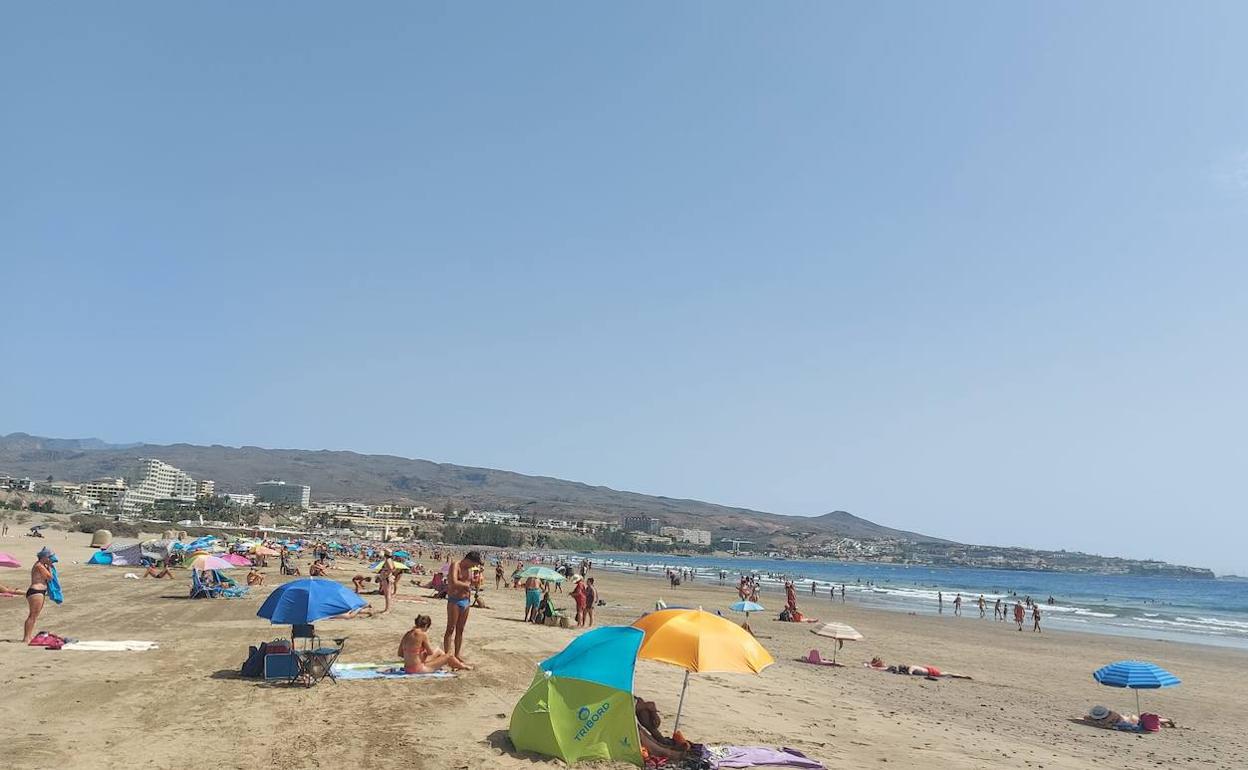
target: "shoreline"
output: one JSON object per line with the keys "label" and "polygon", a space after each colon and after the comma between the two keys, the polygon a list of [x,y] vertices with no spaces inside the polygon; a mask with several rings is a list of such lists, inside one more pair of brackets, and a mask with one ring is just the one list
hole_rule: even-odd
{"label": "shoreline", "polygon": [[[699,580],[716,581],[718,570],[728,568],[728,582],[734,582],[739,573],[760,575],[760,586],[765,592],[781,591],[784,575],[796,579],[800,596],[813,597],[808,589],[812,580],[816,586],[815,597],[826,598],[829,588],[843,586],[861,602],[892,612],[940,614],[937,591],[945,592],[944,614],[953,613],[952,600],[959,591],[964,594],[964,616],[977,615],[976,598],[982,593],[991,611],[997,597],[1008,603],[1025,598],[1025,592],[1011,593],[999,585],[971,588],[967,581],[986,577],[992,570],[938,568],[899,568],[895,565],[865,565],[855,562],[701,558],[668,560],[666,554],[611,552],[591,554],[579,553],[575,556],[596,559],[606,570],[630,572],[635,566],[661,576],[663,568],[694,569]],[[1174,601],[1134,602],[1123,596],[1098,601],[1090,596],[1063,597],[1050,606],[1042,593],[1037,595],[1045,626],[1122,638],[1154,639],[1248,652],[1248,612],[1186,606]],[[1110,578],[1118,590],[1130,590],[1131,594],[1175,588],[1170,578],[1112,576],[1096,576],[1092,580]],[[817,569],[839,569],[857,575],[858,581],[846,574],[839,581],[801,571],[802,564]],[[1063,575],[1067,590],[1086,591],[1078,582],[1087,576]],[[1223,591],[1240,591],[1232,585]],[[1018,579],[1021,573],[1006,573]],[[1189,590],[1187,582],[1176,583]]]}

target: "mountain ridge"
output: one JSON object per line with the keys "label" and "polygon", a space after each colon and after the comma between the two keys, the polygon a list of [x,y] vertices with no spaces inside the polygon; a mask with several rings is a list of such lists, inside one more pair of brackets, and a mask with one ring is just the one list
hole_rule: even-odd
{"label": "mountain ridge", "polygon": [[610,520],[627,515],[651,515],[671,525],[712,530],[717,537],[776,537],[791,531],[809,531],[861,539],[897,538],[927,543],[949,542],[939,538],[884,526],[840,510],[813,517],[774,513],[686,498],[650,495],[553,477],[389,455],[363,454],[347,450],[272,449],[248,445],[240,446],[178,444],[113,444],[97,439],[57,439],[16,432],[0,438],[0,473],[77,481],[126,475],[139,457],[155,457],[186,471],[195,478],[215,480],[218,492],[246,492],[258,482],[273,479],[310,485],[314,499],[355,500],[368,503],[399,502],[438,504],[449,502],[480,508],[500,508],[531,515]]}

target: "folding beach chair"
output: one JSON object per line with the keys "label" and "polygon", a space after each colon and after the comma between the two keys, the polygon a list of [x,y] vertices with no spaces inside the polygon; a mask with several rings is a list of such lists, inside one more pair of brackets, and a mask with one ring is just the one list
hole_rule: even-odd
{"label": "folding beach chair", "polygon": [[299,665],[295,680],[301,679],[309,686],[315,685],[327,676],[337,684],[337,679],[331,670],[342,651],[347,637],[332,638],[333,646],[325,645],[317,635],[312,623],[292,626],[292,641],[301,645],[296,655]]}
{"label": "folding beach chair", "polygon": [[216,586],[211,586],[204,584],[201,578],[201,574],[199,570],[192,570],[192,584],[189,598],[195,599],[200,598],[218,598],[221,594],[221,588]]}

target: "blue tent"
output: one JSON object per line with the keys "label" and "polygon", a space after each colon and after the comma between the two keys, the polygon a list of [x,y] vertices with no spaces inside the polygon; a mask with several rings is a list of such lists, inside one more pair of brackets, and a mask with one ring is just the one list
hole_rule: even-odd
{"label": "blue tent", "polygon": [[337,582],[329,579],[306,578],[287,583],[277,588],[269,595],[258,610],[257,615],[270,620],[273,624],[286,625],[310,624],[322,619],[344,614],[367,605],[365,600]]}
{"label": "blue tent", "polygon": [[113,557],[111,553],[104,551],[96,551],[86,563],[90,565],[111,565],[112,563]]}

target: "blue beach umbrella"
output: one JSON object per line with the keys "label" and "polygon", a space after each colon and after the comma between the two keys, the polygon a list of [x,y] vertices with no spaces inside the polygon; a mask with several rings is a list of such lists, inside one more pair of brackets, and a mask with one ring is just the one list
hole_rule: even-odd
{"label": "blue beach umbrella", "polygon": [[743,612],[746,616],[746,621],[748,624],[748,617],[750,612],[765,611],[765,607],[758,603],[746,600],[742,600],[730,605],[729,609],[736,612]]}
{"label": "blue beach umbrella", "polygon": [[256,614],[278,625],[295,625],[310,624],[325,618],[337,616],[365,606],[367,602],[347,588],[335,581],[327,579],[305,578],[285,584],[275,589],[266,599]]}
{"label": "blue beach umbrella", "polygon": [[1135,690],[1138,714],[1140,710],[1139,689],[1157,689],[1179,685],[1182,681],[1169,672],[1149,662],[1129,660],[1123,660],[1105,666],[1093,672],[1093,678],[1102,685],[1123,688],[1129,688]]}

